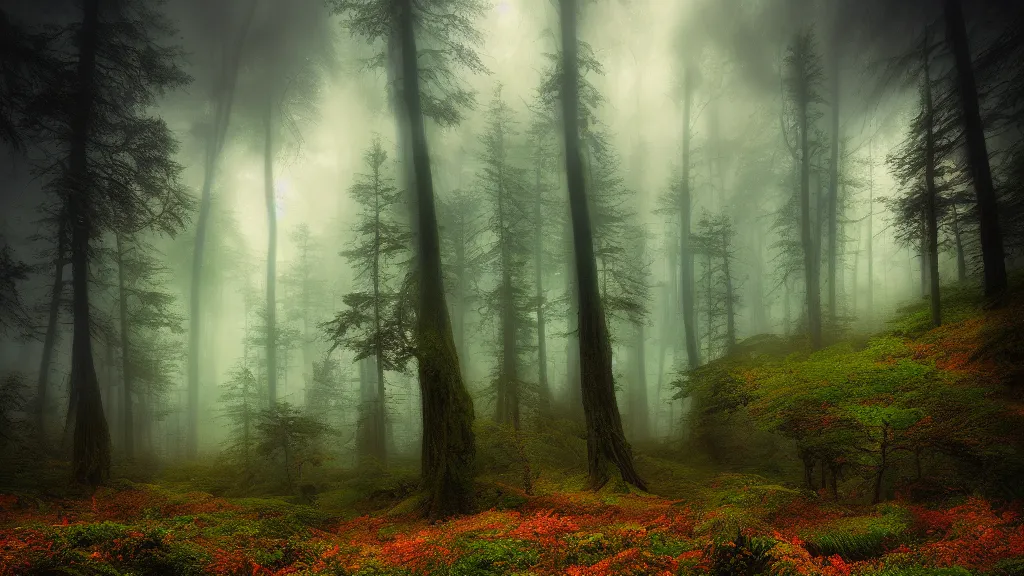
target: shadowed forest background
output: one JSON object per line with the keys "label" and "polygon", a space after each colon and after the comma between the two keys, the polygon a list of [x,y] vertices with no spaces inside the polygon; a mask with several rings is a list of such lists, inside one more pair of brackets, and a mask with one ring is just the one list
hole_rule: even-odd
{"label": "shadowed forest background", "polygon": [[0,14],[0,575],[73,574],[409,574],[1021,575],[1024,566],[1024,5],[1006,0],[47,0],[2,3]]}

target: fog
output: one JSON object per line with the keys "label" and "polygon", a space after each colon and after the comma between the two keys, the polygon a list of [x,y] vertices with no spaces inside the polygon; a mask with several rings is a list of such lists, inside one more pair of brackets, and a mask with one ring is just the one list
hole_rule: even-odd
{"label": "fog", "polygon": [[[583,126],[588,193],[608,195],[604,208],[591,206],[619,405],[628,438],[637,443],[684,441],[689,403],[674,386],[688,367],[680,292],[678,192],[683,161],[689,163],[692,235],[711,234],[716,216],[728,226],[728,296],[720,296],[718,253],[694,243],[695,330],[702,363],[725,355],[737,342],[766,333],[802,339],[808,332],[805,293],[794,200],[798,196],[797,119],[786,85],[794,36],[811,31],[821,78],[811,106],[811,213],[818,254],[826,340],[878,331],[897,308],[925,297],[922,244],[908,237],[893,204],[905,189],[891,163],[919,111],[919,85],[902,67],[927,25],[941,37],[941,8],[925,2],[774,0],[601,0],[579,3],[579,39],[601,72],[582,66],[583,102],[593,119]],[[394,457],[419,457],[421,405],[415,361],[389,350],[384,361],[354,343],[353,324],[330,323],[353,306],[346,296],[367,288],[368,274],[352,255],[368,213],[352,191],[372,171],[365,158],[377,138],[387,156],[380,169],[402,195],[384,214],[405,247],[398,246],[380,261],[387,278],[378,285],[400,309],[407,272],[415,268],[408,184],[409,158],[390,83],[389,44],[352,29],[351,13],[334,11],[347,3],[316,0],[174,0],[155,7],[167,17],[168,29],[152,31],[157,44],[181,48],[173,58],[191,80],[156,94],[143,113],[164,121],[179,145],[171,157],[181,167],[180,182],[194,202],[173,235],[147,230],[132,234],[138,250],[156,259],[152,289],[167,293],[173,322],[142,327],[137,337],[161,369],[135,375],[136,418],[150,422],[136,446],[168,460],[189,456],[188,361],[198,369],[197,453],[216,456],[233,442],[231,383],[241,367],[251,370],[260,391],[267,387],[265,329],[268,266],[267,135],[272,135],[272,191],[276,222],[276,398],[322,420],[339,433],[333,447],[342,463],[358,461],[360,431],[375,397],[375,362],[385,362],[387,450]],[[547,395],[553,410],[570,415],[580,409],[571,258],[563,140],[556,122],[542,175],[531,127],[543,116],[558,120],[540,92],[562,50],[557,3],[546,0],[498,0],[463,12],[478,31],[479,72],[451,63],[451,77],[426,76],[424,93],[466,90],[474,104],[454,98],[459,121],[426,119],[447,302],[454,323],[459,364],[478,420],[495,417],[502,347],[502,266],[517,266],[508,281],[522,290],[516,364],[523,421],[536,418]],[[37,170],[47,152],[8,149],[0,166],[3,193],[0,232],[17,259],[33,265],[18,286],[29,317],[25,330],[8,330],[0,350],[3,372],[22,372],[33,386],[40,367],[52,275],[53,229],[42,224],[40,206],[52,200],[47,175]],[[123,449],[123,382],[116,274],[111,268],[116,230],[107,226],[93,234],[93,321],[115,327],[94,329],[93,354],[115,454]],[[501,136],[504,167],[521,171],[523,212],[533,214],[534,176],[547,182],[543,227],[493,227],[486,136],[495,124],[491,103],[498,86],[509,115]],[[52,437],[58,437],[68,402],[73,318],[69,307],[60,316],[45,413]],[[29,27],[78,21],[78,9],[55,2],[10,8],[10,21]],[[198,318],[190,317],[197,223],[205,183],[211,189]],[[830,144],[839,139],[836,271],[829,275],[827,217]],[[973,42],[997,36],[999,3],[965,3]],[[943,223],[937,264],[944,283],[958,278],[958,256],[950,226]],[[542,282],[546,334],[544,371],[538,364],[535,276]],[[981,264],[975,224],[967,224],[961,252],[974,279]],[[506,233],[523,244],[521,256],[487,256]],[[423,33],[424,69],[432,70],[431,49],[444,53],[445,45]],[[685,91],[691,90],[689,155],[683,153]],[[947,75],[954,61],[943,53],[933,64],[935,76]],[[210,153],[216,122],[227,122],[220,150]],[[190,331],[201,330],[197,358],[187,358]],[[832,105],[839,96],[838,135],[832,133]],[[455,270],[458,243],[463,242],[464,269]],[[642,438],[637,411],[648,413]],[[476,202],[476,213],[452,213]],[[330,361],[335,371],[314,377]],[[413,329],[395,328],[396,340]]]}

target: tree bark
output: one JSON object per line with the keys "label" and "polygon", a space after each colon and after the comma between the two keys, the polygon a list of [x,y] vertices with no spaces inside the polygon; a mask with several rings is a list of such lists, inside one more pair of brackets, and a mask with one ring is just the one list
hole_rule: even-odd
{"label": "tree bark", "polygon": [[190,285],[188,354],[187,359],[187,397],[188,427],[186,437],[186,458],[194,459],[198,453],[199,385],[202,307],[201,302],[204,255],[212,202],[212,191],[230,117],[243,41],[247,34],[256,6],[256,0],[251,0],[248,11],[233,51],[226,56],[220,80],[224,85],[215,87],[217,103],[212,126],[207,137],[203,185],[198,213]]}
{"label": "tree bark", "polygon": [[124,253],[123,241],[120,234],[115,234],[116,252],[116,259],[118,270],[118,302],[120,325],[120,333],[122,356],[122,421],[125,456],[130,460],[134,458],[134,424],[132,398],[132,375],[130,369],[130,347],[127,294],[123,263]]}
{"label": "tree bark", "polygon": [[67,228],[66,216],[62,212],[58,228],[57,253],[53,262],[54,274],[49,300],[47,328],[44,339],[37,386],[35,422],[39,440],[44,449],[48,446],[48,438],[46,432],[46,412],[49,390],[49,379],[53,355],[58,335],[61,301],[64,290],[64,279],[63,272],[67,257]]}
{"label": "tree bark", "polygon": [[71,254],[73,291],[73,331],[72,360],[70,384],[72,392],[74,411],[74,425],[72,471],[74,480],[96,486],[110,478],[110,436],[102,405],[92,352],[88,269],[90,236],[92,232],[91,215],[93,204],[87,152],[89,136],[92,129],[99,19],[99,0],[84,0],[77,70],[77,91],[74,102],[74,113],[71,120],[71,142],[68,167],[73,187],[69,199],[69,219],[72,224]]}
{"label": "tree bark", "polygon": [[266,345],[268,396],[270,409],[274,409],[277,403],[277,341],[276,318],[276,263],[277,241],[277,220],[275,190],[273,168],[273,97],[268,94],[264,114],[264,178],[265,198],[268,221],[268,243],[266,265]]}
{"label": "tree bark", "polygon": [[972,61],[964,17],[960,0],[944,0],[944,8],[947,31],[947,40],[954,57],[957,76],[957,83],[962,111],[967,149],[968,168],[974,185],[979,216],[979,227],[984,268],[984,291],[987,298],[1000,301],[1007,289],[1007,279],[1004,248],[999,221],[997,201],[992,178]]}
{"label": "tree bark", "polygon": [[410,150],[415,178],[415,221],[417,225],[416,255],[420,282],[417,321],[418,374],[420,383],[423,420],[422,475],[427,495],[425,512],[430,519],[437,519],[471,511],[473,507],[473,470],[475,458],[475,441],[472,425],[474,414],[473,404],[462,379],[444,292],[432,175],[420,95],[418,61],[412,0],[398,0],[398,35],[400,42],[402,79],[402,101],[409,124]]}
{"label": "tree bark", "polygon": [[592,489],[598,489],[609,480],[607,465],[609,461],[618,467],[623,480],[645,490],[646,485],[634,468],[630,446],[625,440],[615,394],[612,369],[612,357],[606,321],[599,292],[592,231],[588,207],[579,138],[579,92],[576,0],[561,0],[561,26],[563,71],[562,86],[562,117],[565,134],[566,164],[579,301],[579,336],[582,397],[587,430],[589,484]]}
{"label": "tree bark", "polygon": [[690,245],[691,235],[691,217],[692,204],[690,188],[690,179],[691,113],[693,93],[693,65],[688,62],[684,74],[683,148],[682,153],[682,174],[680,204],[680,257],[681,261],[680,284],[686,352],[689,370],[700,366],[700,357],[695,325],[694,280],[694,260]]}

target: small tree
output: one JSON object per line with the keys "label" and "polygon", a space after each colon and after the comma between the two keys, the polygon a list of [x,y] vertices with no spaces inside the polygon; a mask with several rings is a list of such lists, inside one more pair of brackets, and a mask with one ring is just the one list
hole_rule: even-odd
{"label": "small tree", "polygon": [[260,411],[259,404],[262,396],[257,378],[249,366],[246,359],[242,357],[230,371],[228,380],[221,385],[222,391],[218,401],[222,404],[221,414],[229,422],[229,434],[227,440],[227,454],[242,464],[247,473],[251,473],[256,453],[256,426]]}
{"label": "small tree", "polygon": [[328,336],[335,346],[342,346],[354,352],[356,361],[372,358],[375,366],[376,390],[363,399],[371,405],[365,407],[366,415],[363,419],[365,429],[370,431],[364,456],[375,458],[381,464],[386,463],[388,446],[385,371],[404,371],[410,356],[407,331],[408,327],[402,312],[407,305],[396,272],[401,258],[407,254],[409,238],[408,228],[400,223],[395,212],[401,203],[402,195],[386,172],[387,156],[380,139],[376,138],[363,157],[368,173],[360,175],[350,191],[360,210],[353,243],[342,253],[356,271],[356,291],[344,295],[343,300],[347,308],[324,326]]}
{"label": "small tree", "polygon": [[321,463],[323,458],[317,449],[318,442],[328,431],[328,426],[314,419],[306,416],[284,401],[260,412],[256,429],[258,441],[256,446],[258,454],[269,461],[276,461],[280,463],[286,486],[292,489],[301,477],[302,471],[306,465],[317,466]]}
{"label": "small tree", "polygon": [[736,306],[739,300],[737,283],[734,277],[735,263],[734,241],[735,233],[730,218],[724,213],[713,215],[705,211],[698,222],[697,231],[692,241],[696,252],[702,256],[702,272],[699,284],[703,289],[706,308],[705,315],[708,325],[705,334],[706,342],[705,357],[710,360],[732,351],[736,344]]}

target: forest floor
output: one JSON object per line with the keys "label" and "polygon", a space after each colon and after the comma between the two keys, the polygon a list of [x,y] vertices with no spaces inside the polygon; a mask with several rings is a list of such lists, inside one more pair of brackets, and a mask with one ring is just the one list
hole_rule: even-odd
{"label": "forest floor", "polygon": [[[1011,467],[997,475],[965,472],[939,456],[925,462],[904,460],[917,477],[890,463],[880,504],[869,504],[874,483],[870,464],[847,462],[848,473],[836,485],[805,475],[792,438],[744,429],[741,418],[757,418],[759,397],[748,389],[752,416],[732,416],[730,434],[716,435],[712,448],[693,441],[683,446],[637,446],[637,465],[652,491],[642,494],[615,480],[597,492],[583,490],[585,442],[568,423],[551,422],[526,436],[534,479],[529,495],[521,487],[522,470],[506,448],[501,429],[489,424],[478,425],[480,475],[476,514],[430,525],[416,513],[415,468],[395,463],[388,472],[320,471],[315,495],[241,497],[235,471],[214,461],[148,473],[115,469],[117,480],[91,494],[48,487],[62,485],[67,470],[58,461],[33,465],[29,477],[0,490],[0,575],[71,574],[79,575],[154,574],[282,575],[287,574],[384,575],[441,574],[455,576],[515,574],[619,575],[732,574],[905,575],[1024,575],[1024,478]],[[819,381],[818,360],[837,367],[846,388],[859,390],[853,371],[873,367],[934,386],[930,374],[939,374],[950,387],[935,394],[987,386],[983,395],[963,394],[986,422],[1000,421],[1018,434],[1024,418],[1019,388],[1024,340],[1024,298],[1001,311],[986,311],[962,297],[947,304],[947,325],[933,331],[927,327],[927,309],[911,308],[889,325],[879,344],[856,344],[819,355],[786,356],[786,386],[800,379],[803,366]],[[982,463],[1020,458],[996,427],[966,431],[949,441]],[[882,438],[928,440],[931,434],[951,435],[920,413],[949,406],[921,401],[912,424],[889,431],[891,420],[885,420]],[[875,374],[869,402],[856,395],[852,414],[876,417],[880,385]],[[849,429],[832,430],[837,412],[827,412],[814,433],[839,443]],[[762,365],[729,367],[743,383],[769,369]],[[890,401],[885,419],[907,412]],[[1003,478],[994,484],[973,483],[975,476]],[[919,392],[898,380],[908,397]],[[976,374],[967,389],[962,373]],[[778,389],[760,395],[774,402]],[[828,385],[814,383],[815,394]]]}

